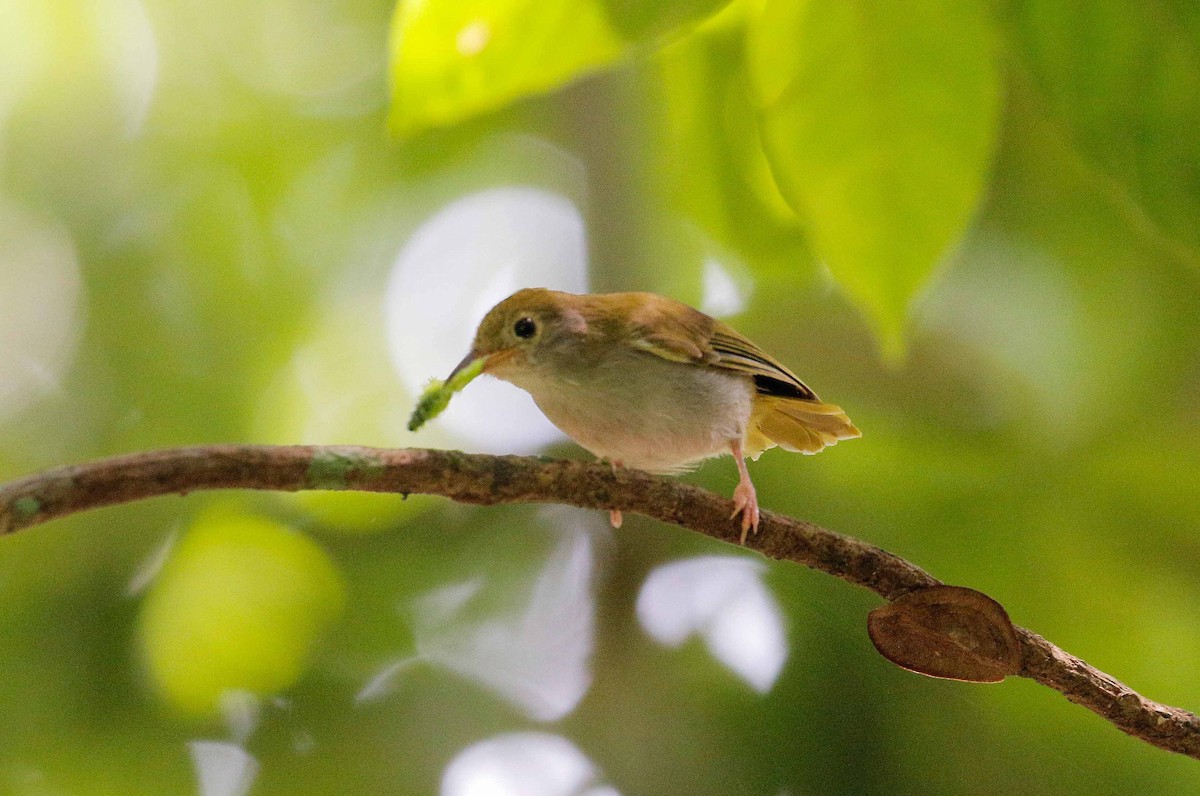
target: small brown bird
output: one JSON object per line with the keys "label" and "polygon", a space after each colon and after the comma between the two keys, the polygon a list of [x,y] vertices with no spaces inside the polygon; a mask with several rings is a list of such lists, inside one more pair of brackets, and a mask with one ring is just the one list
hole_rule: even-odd
{"label": "small brown bird", "polygon": [[[838,406],[821,402],[815,393],[784,366],[727,325],[681,302],[652,293],[573,294],[532,287],[516,292],[489,311],[478,328],[471,351],[450,376],[482,359],[482,371],[527,390],[550,421],[594,455],[613,464],[659,473],[678,473],[709,457],[730,453],[736,460],[741,478],[732,496],[736,507],[731,519],[741,513],[742,539],[760,523],[757,497],[744,460],[777,445],[787,450],[813,454],[841,440],[859,437],[860,433]],[[613,526],[621,525],[620,511],[612,511]]]}

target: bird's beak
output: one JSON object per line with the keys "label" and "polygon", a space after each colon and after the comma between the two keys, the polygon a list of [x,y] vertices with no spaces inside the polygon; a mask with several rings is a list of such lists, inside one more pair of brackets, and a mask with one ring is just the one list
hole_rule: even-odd
{"label": "bird's beak", "polygon": [[454,368],[445,381],[449,383],[462,371],[466,369],[474,363],[479,357],[473,352],[469,352]]}
{"label": "bird's beak", "polygon": [[476,374],[488,372],[493,367],[506,361],[518,352],[514,348],[495,351],[485,355],[478,355],[473,351],[467,354],[453,370],[446,380],[448,384],[461,372],[469,369],[478,363]]}

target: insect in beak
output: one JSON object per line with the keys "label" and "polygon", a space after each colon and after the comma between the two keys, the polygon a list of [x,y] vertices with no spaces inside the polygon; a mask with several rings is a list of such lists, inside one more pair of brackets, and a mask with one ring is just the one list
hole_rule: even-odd
{"label": "insect in beak", "polygon": [[459,372],[462,371],[472,364],[478,357],[472,352],[470,352],[455,366],[445,381],[448,383],[452,381]]}
{"label": "insect in beak", "polygon": [[518,351],[514,348],[509,348],[481,356],[477,355],[473,352],[468,353],[455,367],[445,381],[450,382],[458,374],[469,367],[478,360],[484,360],[480,372],[487,372],[496,366],[502,364],[512,358]]}

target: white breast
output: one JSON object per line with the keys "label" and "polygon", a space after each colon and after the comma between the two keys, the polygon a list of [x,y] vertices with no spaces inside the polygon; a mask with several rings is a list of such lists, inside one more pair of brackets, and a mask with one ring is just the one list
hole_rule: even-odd
{"label": "white breast", "polygon": [[[732,441],[743,439],[750,416],[754,385],[748,377],[713,368],[671,362],[647,353],[633,352],[626,357],[553,378],[527,373],[509,379],[530,393],[547,417],[560,429],[594,455],[638,469],[662,473],[680,471],[703,459],[729,452]],[[630,377],[631,371],[639,374],[636,380]]]}

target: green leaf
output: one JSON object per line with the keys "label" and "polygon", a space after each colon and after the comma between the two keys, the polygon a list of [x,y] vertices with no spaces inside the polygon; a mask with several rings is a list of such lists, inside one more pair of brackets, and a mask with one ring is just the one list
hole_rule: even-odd
{"label": "green leaf", "polygon": [[390,46],[392,90],[391,126],[398,134],[407,135],[432,126],[449,125],[530,95],[546,92],[588,72],[610,64],[622,54],[624,46],[607,21],[597,0],[415,0],[398,4],[393,22]]}
{"label": "green leaf", "polygon": [[[656,181],[659,193],[721,243],[747,256],[760,268],[769,262],[794,273],[798,258],[812,263],[793,211],[780,194],[761,144],[756,105],[745,81],[745,21],[737,18],[722,25],[706,23],[700,31],[662,49],[653,60],[656,67],[652,102],[658,113],[657,153],[664,178]],[[727,20],[728,12],[717,19]]]}
{"label": "green leaf", "polygon": [[986,185],[996,141],[1002,90],[995,26],[985,2],[969,0],[847,1],[821,4],[792,0],[769,0],[750,28],[751,75],[759,103],[765,148],[782,192],[807,226],[814,248],[839,282],[876,323],[886,354],[899,354],[909,304],[965,230]]}
{"label": "green leaf", "polygon": [[602,0],[608,11],[608,16],[629,40],[653,39],[683,27],[701,22],[729,4],[729,0]]}
{"label": "green leaf", "polygon": [[341,612],[345,599],[345,586],[334,562],[313,541],[274,521],[236,513],[231,509],[215,509],[198,519],[173,551],[142,607],[140,634],[147,667],[154,683],[169,703],[190,714],[215,712],[223,694],[233,689],[260,694],[271,694],[292,686],[303,674],[314,645]]}
{"label": "green leaf", "polygon": [[1099,0],[1084,5],[1017,0],[1012,5],[1011,25],[1015,49],[1050,111],[1065,126],[1079,152],[1111,179],[1168,235],[1195,248],[1200,246],[1200,130],[1200,14],[1195,3],[1146,2],[1127,0]]}

